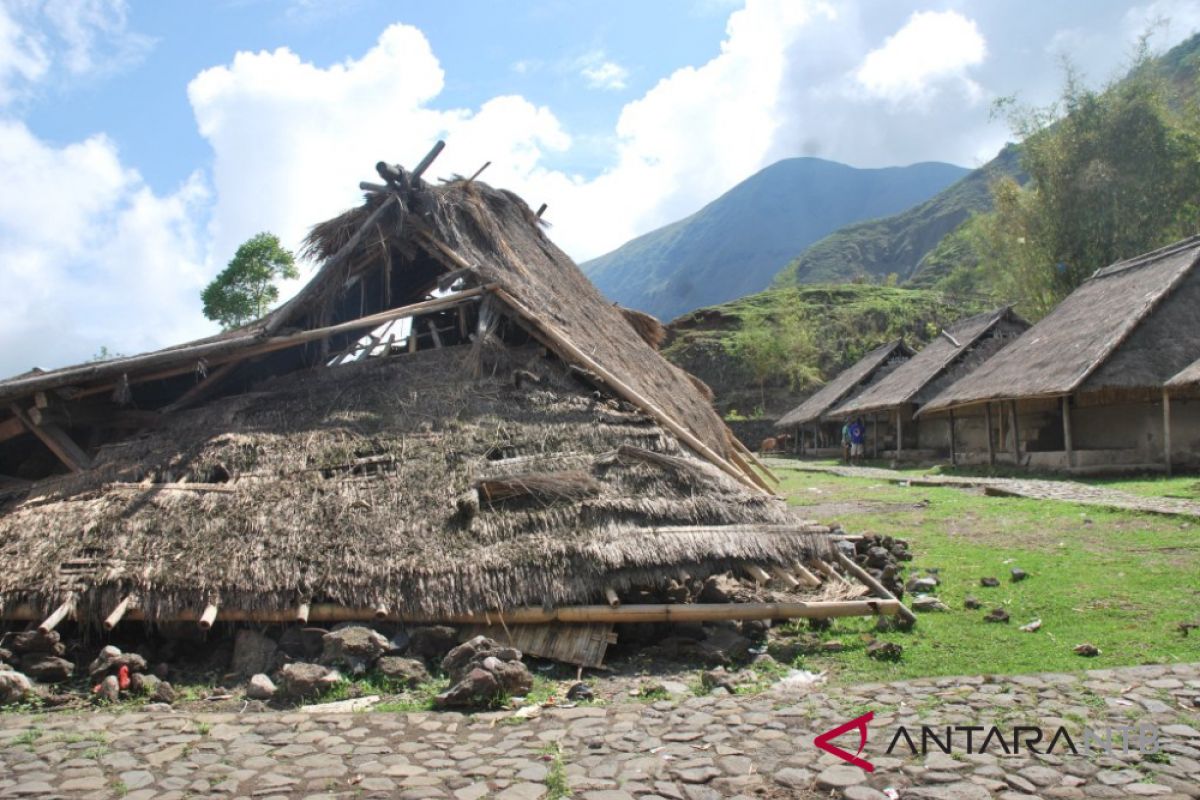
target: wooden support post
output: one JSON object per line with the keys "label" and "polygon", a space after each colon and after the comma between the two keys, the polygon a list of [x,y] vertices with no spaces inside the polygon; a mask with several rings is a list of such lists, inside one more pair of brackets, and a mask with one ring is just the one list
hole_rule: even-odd
{"label": "wooden support post", "polygon": [[417,321],[415,318],[410,325],[410,331],[408,341],[408,353],[416,353],[418,349],[417,332]]}
{"label": "wooden support post", "polygon": [[1067,464],[1068,469],[1073,468],[1075,464],[1072,435],[1072,428],[1070,410],[1070,395],[1064,395],[1062,399],[1062,414],[1064,442]]}
{"label": "wooden support post", "polygon": [[775,567],[771,573],[772,577],[784,586],[793,590],[801,586],[801,582],[793,576],[781,568]]}
{"label": "wooden support post", "polygon": [[41,426],[35,425],[24,410],[14,403],[10,406],[10,410],[24,426],[40,440],[73,472],[82,472],[91,466],[90,458],[68,435],[65,431],[53,424]]}
{"label": "wooden support post", "polygon": [[102,624],[104,630],[109,631],[114,629],[124,616],[130,605],[133,596],[126,595],[105,619]]}
{"label": "wooden support post", "polygon": [[897,408],[896,415],[897,422],[896,447],[896,452],[897,458],[898,460],[903,450],[903,429],[902,408]]}
{"label": "wooden support post", "polygon": [[375,619],[382,620],[387,618],[389,611],[388,606],[380,604],[374,610],[373,615]]}
{"label": "wooden support post", "polygon": [[72,610],[74,603],[74,598],[70,598],[53,611],[46,619],[39,624],[38,631],[43,634],[48,633],[56,628],[58,624],[64,620]]}
{"label": "wooden support post", "polygon": [[426,323],[432,340],[436,349],[440,349],[442,346],[442,341],[433,318],[426,318]]}
{"label": "wooden support post", "polygon": [[993,443],[993,427],[991,403],[987,402],[985,405],[985,420],[987,447],[988,462],[989,466],[993,466],[995,462],[995,453]]}
{"label": "wooden support post", "polygon": [[216,620],[219,608],[218,604],[214,603],[210,603],[205,606],[198,620],[198,625],[202,630],[206,630],[210,629]]}
{"label": "wooden support post", "polygon": [[955,417],[953,409],[951,409],[948,416],[949,426],[949,434],[950,460],[952,465],[957,465],[956,454],[956,440]]}
{"label": "wooden support post", "polygon": [[620,604],[620,600],[616,591],[610,586],[606,586],[604,589],[606,600],[608,604],[611,608],[617,608]]}
{"label": "wooden support post", "polygon": [[1019,466],[1021,462],[1020,441],[1020,435],[1016,400],[1010,401],[1010,409],[1012,425],[1013,443],[1014,463]]}
{"label": "wooden support post", "polygon": [[294,621],[302,625],[307,625],[308,623],[311,607],[309,603],[305,602],[299,604],[296,610]]}
{"label": "wooden support post", "polygon": [[847,583],[849,582],[828,564],[823,560],[819,558],[814,558],[809,561],[818,571],[834,582]]}
{"label": "wooden support post", "polygon": [[872,456],[874,459],[878,459],[879,450],[878,446],[879,442],[879,427],[878,412],[874,412],[872,415]]}
{"label": "wooden support post", "polygon": [[460,340],[464,342],[467,341],[468,333],[467,315],[465,306],[459,306],[457,310],[457,318]]}
{"label": "wooden support post", "polygon": [[880,583],[851,559],[846,556],[840,550],[835,552],[839,564],[851,574],[857,578],[875,593],[877,597],[898,602],[898,613],[900,617],[911,624],[915,624],[917,620],[913,612],[905,606]]}
{"label": "wooden support post", "polygon": [[814,588],[819,586],[821,582],[819,578],[815,575],[802,564],[797,562],[793,565],[793,569],[801,581],[810,588]]}
{"label": "wooden support post", "polygon": [[1170,399],[1168,390],[1164,387],[1162,394],[1163,422],[1164,436],[1164,461],[1167,475],[1171,477],[1172,469],[1171,433],[1170,418]]}

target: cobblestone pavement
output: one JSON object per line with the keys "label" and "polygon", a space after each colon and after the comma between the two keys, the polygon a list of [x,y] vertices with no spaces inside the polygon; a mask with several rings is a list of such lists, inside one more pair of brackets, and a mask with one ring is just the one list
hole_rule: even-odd
{"label": "cobblestone pavement", "polygon": [[[313,798],[370,797],[530,800],[569,796],[586,800],[843,797],[852,800],[881,800],[889,788],[906,800],[1015,800],[1019,798],[1200,798],[1200,664],[993,678],[946,678],[809,690],[779,686],[759,695],[690,697],[646,703],[554,709],[525,721],[506,711],[465,716],[457,713],[322,713],[176,714],[165,711],[0,717],[0,797],[53,796],[173,800],[189,797]],[[1037,753],[1006,753],[994,738],[982,754],[978,732],[969,754],[959,731],[950,756],[930,744],[931,754],[914,756],[903,740],[889,756],[888,746],[903,725],[919,748],[923,723],[943,737],[946,726],[997,726],[1011,751],[1014,725],[1039,725],[1046,733]],[[874,712],[863,756],[875,766],[870,774],[814,747],[813,736],[869,712]],[[1088,751],[1082,730],[1085,725],[1103,735],[1133,725],[1129,750]],[[1045,746],[1059,725],[1066,727],[1079,754],[1071,754],[1062,742],[1048,755]],[[852,730],[833,742],[854,753],[859,735]]]}
{"label": "cobblestone pavement", "polygon": [[846,477],[860,477],[914,485],[980,487],[992,493],[1039,499],[1048,499],[1109,508],[1200,518],[1200,503],[1181,499],[1148,497],[1108,488],[1064,480],[1024,479],[989,477],[972,477],[937,475],[915,475],[881,468],[815,464],[795,459],[771,459],[768,465],[810,472],[828,473]]}

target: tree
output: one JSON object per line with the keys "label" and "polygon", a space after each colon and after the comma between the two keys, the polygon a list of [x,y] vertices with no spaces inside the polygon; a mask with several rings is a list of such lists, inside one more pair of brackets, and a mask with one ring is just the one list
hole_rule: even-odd
{"label": "tree", "polygon": [[1022,166],[1030,178],[1024,188],[1008,177],[993,185],[994,211],[978,221],[983,247],[982,264],[999,293],[1016,301],[1023,311],[1034,318],[1042,316],[1098,268],[1169,243],[1196,232],[1197,213],[1200,208],[1200,137],[1188,99],[1181,98],[1142,44],[1130,75],[1100,91],[1087,89],[1069,66],[1059,102],[1049,107],[1019,107],[1009,100],[999,105],[1022,144]]}
{"label": "tree", "polygon": [[275,235],[264,232],[253,237],[241,245],[228,265],[202,292],[203,312],[206,317],[219,323],[226,329],[237,327],[255,319],[262,317],[280,295],[275,280],[299,278],[292,253],[283,247]]}

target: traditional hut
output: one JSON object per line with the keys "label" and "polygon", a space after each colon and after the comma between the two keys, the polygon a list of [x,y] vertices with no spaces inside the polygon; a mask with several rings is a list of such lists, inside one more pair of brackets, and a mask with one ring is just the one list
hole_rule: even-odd
{"label": "traditional hut", "polygon": [[1192,412],[1172,420],[1163,387],[1200,355],[1200,237],[1194,237],[1097,271],[1028,332],[934,398],[918,412],[919,417],[954,410],[958,418],[976,417],[969,429],[978,431],[959,445],[965,459],[992,464],[998,460],[1036,468],[1088,471],[1166,467],[1172,463],[1196,463],[1200,438],[1200,416]]}
{"label": "traditional hut", "polygon": [[651,346],[661,329],[649,319],[627,316],[607,302],[545,234],[538,218],[517,196],[468,179],[428,186],[420,176],[436,151],[413,172],[380,163],[386,184],[364,184],[365,203],[313,229],[305,249],[322,267],[297,296],[261,320],[226,334],[142,355],[19,376],[0,383],[0,441],[0,557],[0,618],[113,624],[123,619],[278,622],[365,619],[522,623],[777,617],[896,612],[897,601],[858,600],[731,607],[628,605],[630,597],[662,597],[662,588],[730,569],[802,586],[808,559],[839,559],[824,528],[796,520],[751,466],[698,387]]}
{"label": "traditional hut", "polygon": [[[945,419],[913,419],[916,410],[950,384],[967,374],[1026,330],[1030,325],[1006,307],[961,320],[944,329],[916,355],[871,385],[830,411],[829,415],[836,418],[860,417],[871,422],[868,448],[876,455],[913,459],[955,458],[957,429],[953,412],[943,415]],[[880,416],[884,429],[880,433]]]}
{"label": "traditional hut", "polygon": [[840,434],[843,418],[831,414],[832,409],[878,382],[913,356],[914,351],[898,339],[876,348],[839,374],[798,406],[779,419],[776,424],[777,431],[794,435],[795,449],[802,454],[821,455],[841,455]]}

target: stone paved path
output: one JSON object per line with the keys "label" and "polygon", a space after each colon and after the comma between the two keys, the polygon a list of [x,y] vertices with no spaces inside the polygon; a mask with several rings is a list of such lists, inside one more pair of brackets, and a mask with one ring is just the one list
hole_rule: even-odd
{"label": "stone paved path", "polygon": [[[551,791],[559,785],[581,800],[844,797],[853,800],[880,800],[889,787],[905,800],[1012,800],[1019,798],[1200,798],[1200,664],[999,678],[947,678],[816,690],[776,687],[758,696],[707,696],[652,703],[548,710],[526,722],[507,712],[476,714],[183,714],[140,712],[0,717],[0,797],[123,797],[127,800],[181,800],[186,797],[301,798],[358,797],[531,800],[565,795]],[[994,741],[986,753],[966,753],[960,740],[952,754],[912,755],[903,743],[890,757],[885,752],[899,725],[907,726],[919,746],[919,726],[996,725],[1011,739],[1013,725],[1067,726],[1082,754],[1005,754]],[[864,757],[875,766],[870,774],[817,750],[813,736],[868,712],[874,713]],[[1080,731],[1084,724],[1107,732],[1113,726],[1157,725],[1156,754],[1142,754],[1136,735],[1130,752],[1086,753]],[[853,732],[835,742],[853,752],[858,738]]]}
{"label": "stone paved path", "polygon": [[1048,499],[1109,508],[1200,518],[1200,502],[1179,499],[1147,497],[1109,488],[1065,480],[1025,479],[990,477],[971,477],[940,475],[915,475],[882,468],[816,464],[794,459],[771,459],[769,465],[802,471],[834,474],[845,477],[859,477],[922,486],[946,486],[979,487],[992,494],[1017,496],[1038,499]]}

